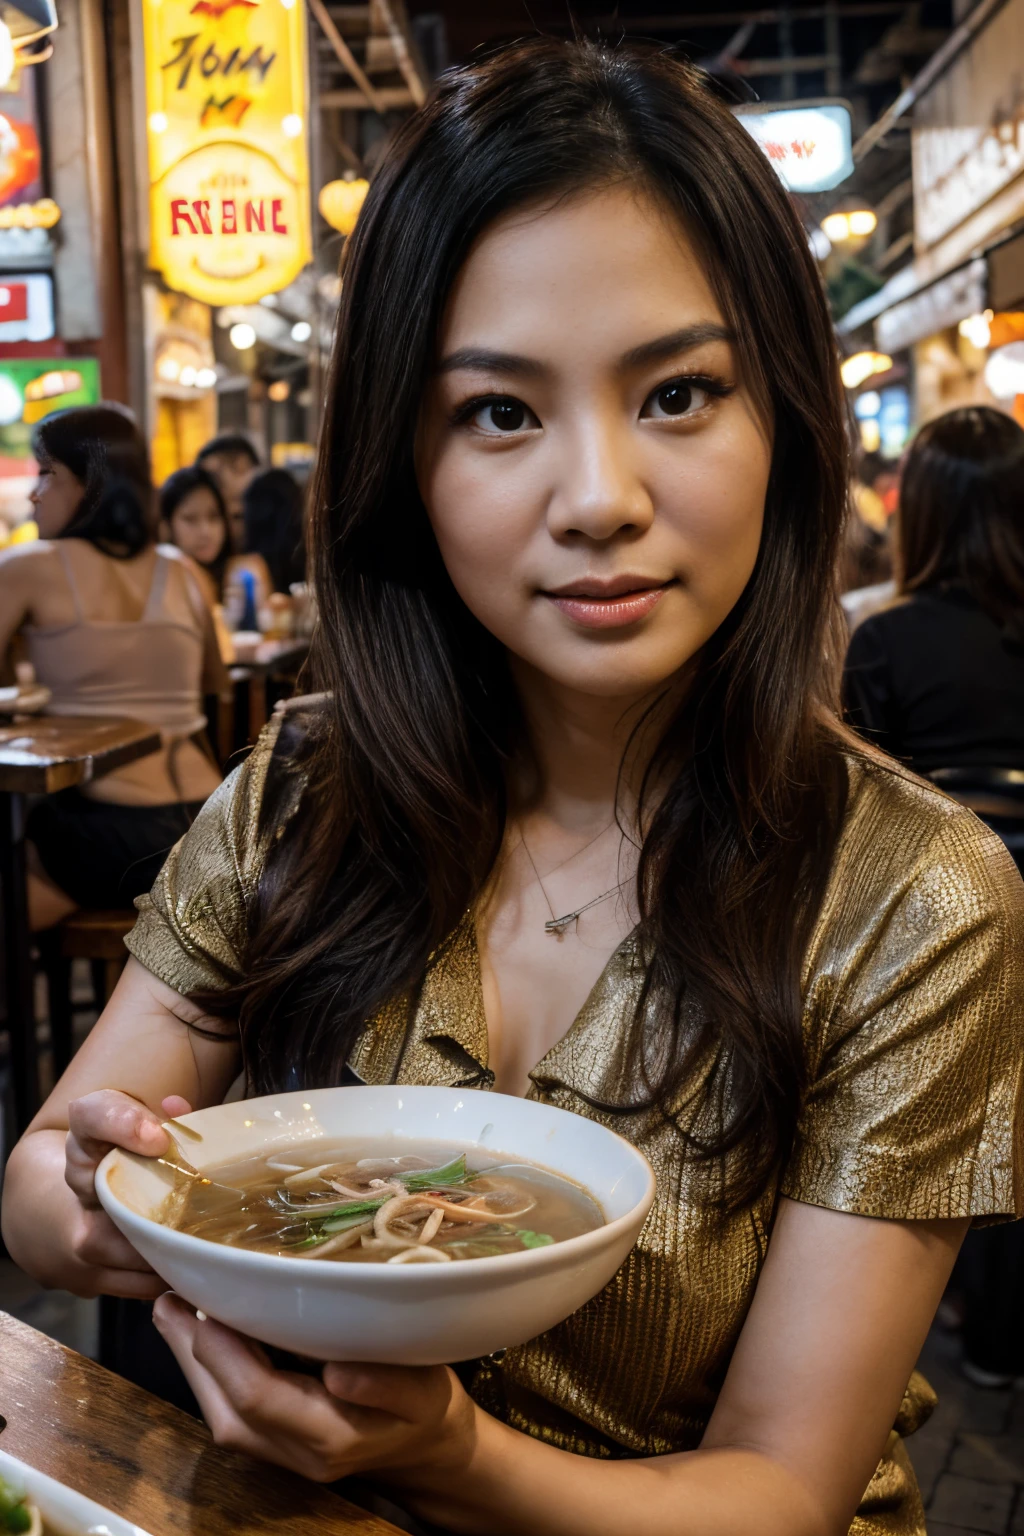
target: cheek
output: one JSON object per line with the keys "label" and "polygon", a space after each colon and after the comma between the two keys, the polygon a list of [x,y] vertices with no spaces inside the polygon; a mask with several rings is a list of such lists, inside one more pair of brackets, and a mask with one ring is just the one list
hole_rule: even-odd
{"label": "cheek", "polygon": [[493,611],[509,611],[521,602],[526,586],[515,577],[538,530],[537,493],[530,489],[529,476],[501,455],[462,455],[455,451],[440,458],[420,488],[445,566],[457,590],[470,609],[485,623]]}
{"label": "cheek", "polygon": [[707,451],[689,456],[684,474],[662,475],[657,501],[678,542],[685,585],[695,602],[715,608],[735,603],[753,571],[761,541],[770,462],[769,449],[759,437],[740,434],[738,439],[709,445]]}

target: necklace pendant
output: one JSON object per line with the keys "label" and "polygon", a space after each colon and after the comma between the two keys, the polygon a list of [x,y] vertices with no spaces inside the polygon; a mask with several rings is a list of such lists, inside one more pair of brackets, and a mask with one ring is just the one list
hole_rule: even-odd
{"label": "necklace pendant", "polygon": [[558,937],[562,937],[579,915],[576,911],[560,917],[554,917],[544,923],[545,932],[551,933]]}

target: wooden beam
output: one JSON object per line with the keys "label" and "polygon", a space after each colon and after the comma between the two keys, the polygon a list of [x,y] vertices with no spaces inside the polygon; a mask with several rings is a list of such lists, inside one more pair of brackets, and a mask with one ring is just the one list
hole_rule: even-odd
{"label": "wooden beam", "polygon": [[[318,103],[323,109],[356,110],[365,109],[367,104],[361,91],[349,89],[338,89],[319,92]],[[379,112],[410,107],[415,105],[411,92],[404,87],[382,87],[375,90],[375,99],[380,104],[374,108]]]}
{"label": "wooden beam", "polygon": [[[826,71],[836,63],[833,55],[802,56],[753,59],[733,58],[728,65],[735,73],[748,77],[780,76],[789,73]],[[798,107],[800,103],[797,99],[793,104]]]}
{"label": "wooden beam", "polygon": [[321,29],[327,38],[340,62],[355,82],[363,99],[358,106],[368,105],[382,117],[387,109],[381,103],[381,98],[346,44],[322,0],[308,0],[309,5]]}
{"label": "wooden beam", "polygon": [[[639,31],[670,31],[731,25],[736,26],[749,22],[757,24],[777,24],[781,18],[779,8],[772,9],[654,15],[620,19],[621,24],[631,33]],[[865,0],[865,3],[843,5],[841,18],[898,14],[907,10],[907,0]],[[828,6],[819,6],[792,12],[792,19],[799,21],[823,18],[827,14]]]}
{"label": "wooden beam", "polygon": [[422,106],[426,98],[426,90],[415,65],[405,32],[398,20],[390,0],[376,0],[376,5],[386,24],[395,52],[398,67],[407,85],[416,107]]}

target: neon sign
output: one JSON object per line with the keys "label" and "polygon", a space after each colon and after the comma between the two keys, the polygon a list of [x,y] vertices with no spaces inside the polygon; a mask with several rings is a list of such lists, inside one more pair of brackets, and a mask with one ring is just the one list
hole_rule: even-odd
{"label": "neon sign", "polygon": [[150,197],[150,261],[172,288],[208,304],[251,303],[291,282],[311,257],[306,119],[304,6],[294,0],[143,0]]}

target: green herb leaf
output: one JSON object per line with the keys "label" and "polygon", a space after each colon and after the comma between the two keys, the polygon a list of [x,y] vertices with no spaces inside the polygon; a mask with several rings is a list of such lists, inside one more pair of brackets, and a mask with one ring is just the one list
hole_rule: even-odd
{"label": "green herb leaf", "polygon": [[396,1178],[410,1190],[422,1190],[440,1186],[453,1186],[463,1184],[476,1176],[467,1172],[465,1154],[461,1154],[456,1158],[440,1168],[399,1173]]}
{"label": "green herb leaf", "polygon": [[7,1532],[16,1533],[22,1533],[30,1530],[32,1523],[32,1516],[26,1504],[22,1502],[9,1509],[4,1516],[4,1524]]}
{"label": "green herb leaf", "polygon": [[530,1249],[545,1247],[554,1243],[553,1237],[547,1234],[534,1232],[528,1229],[517,1229],[516,1234],[525,1248]]}

